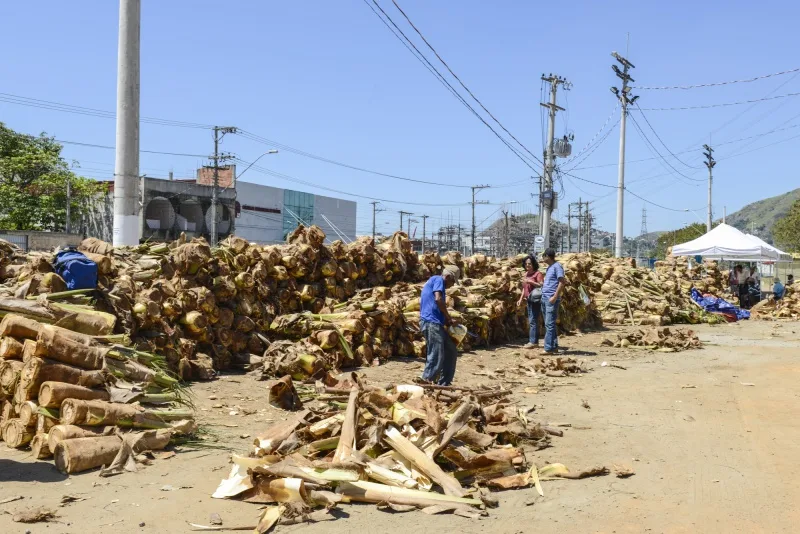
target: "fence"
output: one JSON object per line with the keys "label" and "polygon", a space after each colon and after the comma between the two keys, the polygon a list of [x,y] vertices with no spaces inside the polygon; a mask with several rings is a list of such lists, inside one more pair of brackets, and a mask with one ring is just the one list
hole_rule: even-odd
{"label": "fence", "polygon": [[21,248],[24,252],[28,252],[28,236],[26,235],[0,233],[0,238],[9,242]]}

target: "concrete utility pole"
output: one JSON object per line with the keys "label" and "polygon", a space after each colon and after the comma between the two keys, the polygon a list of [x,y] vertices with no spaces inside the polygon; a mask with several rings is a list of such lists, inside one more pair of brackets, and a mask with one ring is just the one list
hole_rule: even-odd
{"label": "concrete utility pole", "polygon": [[571,212],[572,204],[568,204],[568,213],[567,217],[568,221],[567,230],[567,252],[570,253],[572,252],[571,228],[571,222],[572,214]]}
{"label": "concrete utility pole", "polygon": [[473,254],[475,253],[475,240],[476,230],[475,207],[476,204],[488,204],[488,201],[476,201],[475,197],[476,195],[476,191],[491,187],[487,185],[477,185],[471,187],[472,193],[472,200],[471,204],[472,208],[472,225],[471,237],[471,249],[470,253]]}
{"label": "concrete utility pole", "polygon": [[502,251],[503,257],[509,257],[509,231],[508,210],[502,210],[504,218],[503,237],[503,247]]}
{"label": "concrete utility pole", "polygon": [[402,233],[403,229],[403,219],[404,215],[408,215],[409,216],[413,215],[412,213],[403,211],[402,210],[399,212],[400,216],[400,227],[399,229]]}
{"label": "concrete utility pole", "polygon": [[616,95],[620,102],[621,111],[620,130],[619,167],[618,181],[615,247],[615,257],[623,257],[623,250],[624,236],[623,232],[624,220],[624,195],[625,187],[624,182],[626,129],[627,107],[639,98],[630,94],[631,88],[627,85],[634,80],[629,76],[628,71],[635,67],[625,58],[621,56],[616,52],[612,52],[612,56],[624,67],[621,71],[617,65],[612,64],[612,68],[617,76],[622,80],[622,90],[612,86],[611,91]]}
{"label": "concrete utility pole", "polygon": [[708,195],[707,218],[707,231],[710,232],[712,228],[712,195],[713,169],[716,163],[712,155],[713,149],[708,145],[704,143],[703,148],[707,151],[703,153],[707,159],[704,163],[707,167],[709,172],[708,183]]}
{"label": "concrete utility pole", "polygon": [[140,64],[140,24],[141,0],[120,0],[119,19],[117,91],[116,128],[116,143],[114,181],[114,201],[113,246],[133,246],[139,243],[140,220],[139,216],[140,210],[137,192],[139,173],[139,142]]}
{"label": "concrete utility pole", "polygon": [[583,252],[583,199],[578,198],[578,252]]}
{"label": "concrete utility pole", "polygon": [[540,105],[549,109],[549,114],[547,148],[544,173],[544,184],[541,198],[542,212],[540,220],[541,231],[544,238],[544,249],[549,248],[550,240],[550,222],[553,209],[553,173],[555,165],[554,141],[555,129],[555,118],[558,110],[564,111],[564,108],[557,106],[557,89],[560,84],[564,85],[567,90],[570,84],[565,79],[555,75],[551,74],[547,76],[542,75],[541,79],[546,82],[550,83],[550,103],[540,103]]}
{"label": "concrete utility pole", "polygon": [[421,216],[423,223],[423,231],[421,249],[421,253],[425,255],[425,251],[426,229],[426,221],[428,217],[429,219],[429,215],[423,215]]}
{"label": "concrete utility pole", "polygon": [[219,144],[223,136],[228,133],[236,133],[237,127],[222,127],[216,126],[213,128],[214,134],[214,153],[212,157],[213,163],[213,176],[211,214],[211,229],[210,234],[211,242],[211,246],[216,246],[218,239],[218,199],[220,162],[232,158],[227,154],[219,154]]}

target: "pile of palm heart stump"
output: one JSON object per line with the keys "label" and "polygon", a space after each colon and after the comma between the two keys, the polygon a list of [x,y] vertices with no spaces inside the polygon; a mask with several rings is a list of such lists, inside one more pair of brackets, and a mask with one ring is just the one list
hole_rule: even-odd
{"label": "pile of palm heart stump", "polygon": [[[414,254],[405,233],[397,233],[380,244],[365,236],[347,244],[337,241],[325,246],[323,233],[317,226],[299,227],[288,236],[286,245],[260,246],[232,236],[213,249],[202,239],[146,244],[131,248],[116,248],[90,237],[78,248],[99,265],[99,288],[90,292],[65,292],[62,280],[52,270],[50,256],[41,254],[23,255],[8,246],[0,246],[0,277],[9,297],[38,300],[55,317],[39,317],[46,322],[60,321],[67,312],[102,311],[116,319],[115,334],[126,333],[134,349],[162,357],[168,369],[182,379],[208,379],[226,368],[261,369],[267,377],[290,375],[301,379],[329,370],[372,364],[396,356],[425,355],[425,345],[418,329],[419,297],[423,282],[446,269],[459,273],[459,283],[447,292],[447,304],[454,318],[466,326],[469,333],[460,345],[462,350],[512,341],[527,333],[526,307],[517,305],[522,274],[521,258],[497,259],[478,254],[464,259],[458,252]],[[655,271],[635,267],[632,261],[584,253],[563,255],[557,259],[564,265],[567,281],[558,322],[562,331],[593,328],[605,324],[660,325],[718,320],[694,306],[687,292],[693,284],[713,293],[723,277],[714,263],[702,266],[706,276],[692,270],[679,258],[660,263]],[[0,288],[0,310],[15,311],[14,306],[4,307]]]}

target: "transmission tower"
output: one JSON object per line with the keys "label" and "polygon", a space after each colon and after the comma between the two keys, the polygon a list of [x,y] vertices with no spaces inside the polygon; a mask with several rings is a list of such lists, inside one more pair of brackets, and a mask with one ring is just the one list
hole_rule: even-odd
{"label": "transmission tower", "polygon": [[645,205],[642,209],[642,219],[641,224],[640,237],[641,237],[645,236],[648,232],[647,227],[647,216],[646,207]]}

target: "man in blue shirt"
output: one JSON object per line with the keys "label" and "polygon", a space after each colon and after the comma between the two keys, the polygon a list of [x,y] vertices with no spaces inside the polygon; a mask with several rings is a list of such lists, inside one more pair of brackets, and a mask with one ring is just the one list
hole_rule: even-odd
{"label": "man in blue shirt", "polygon": [[542,315],[544,318],[545,329],[544,350],[541,354],[555,354],[558,348],[557,329],[557,316],[560,303],[560,299],[566,282],[563,268],[560,263],[555,261],[555,250],[549,247],[543,254],[543,260],[547,267],[542,288]]}
{"label": "man in blue shirt", "polygon": [[781,283],[780,279],[777,278],[774,280],[773,291],[774,300],[777,301],[781,300],[785,294],[785,286]]}
{"label": "man in blue shirt", "polygon": [[421,379],[426,382],[435,382],[439,385],[447,386],[451,385],[455,372],[457,356],[457,349],[455,343],[449,336],[446,328],[454,323],[447,312],[445,297],[445,289],[455,284],[455,277],[451,271],[445,271],[443,276],[434,275],[427,281],[422,290],[420,300],[420,329],[426,341],[427,354],[425,368]]}

